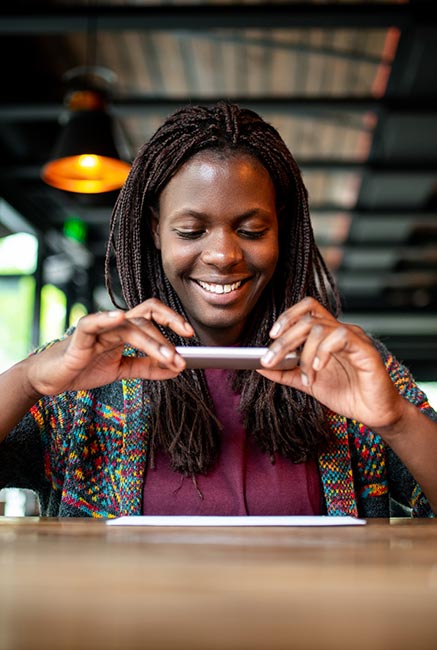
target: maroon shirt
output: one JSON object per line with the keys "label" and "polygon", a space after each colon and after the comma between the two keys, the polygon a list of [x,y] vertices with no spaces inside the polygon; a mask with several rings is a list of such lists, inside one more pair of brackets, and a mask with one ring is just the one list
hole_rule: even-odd
{"label": "maroon shirt", "polygon": [[144,486],[143,501],[143,515],[215,515],[230,516],[253,515],[322,515],[322,493],[317,465],[315,461],[297,464],[278,456],[274,465],[267,454],[262,453],[254,442],[246,435],[238,409],[240,397],[230,388],[228,370],[210,369],[205,371],[206,378],[218,419],[223,423],[219,460],[207,476],[197,476],[197,482],[201,497],[191,478],[186,478],[171,469],[168,457],[158,450],[155,457],[155,468],[147,470]]}

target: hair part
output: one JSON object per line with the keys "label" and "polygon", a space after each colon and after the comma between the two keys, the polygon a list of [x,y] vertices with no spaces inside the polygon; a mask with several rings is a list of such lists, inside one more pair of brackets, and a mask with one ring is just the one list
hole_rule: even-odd
{"label": "hair part", "polygon": [[[128,309],[151,297],[156,297],[176,311],[186,316],[179,299],[163,272],[160,253],[154,245],[151,232],[151,217],[158,206],[160,193],[186,161],[202,151],[226,157],[242,153],[255,158],[266,168],[275,186],[279,226],[279,258],[274,275],[249,320],[250,325],[244,333],[243,345],[264,346],[269,344],[269,332],[278,315],[307,296],[312,296],[333,313],[339,314],[340,302],[334,281],[316,245],[310,218],[307,193],[298,165],[276,129],[253,111],[225,102],[220,102],[210,107],[187,105],[168,117],[152,137],[139,151],[113,209],[105,266],[106,284],[112,300],[119,307],[115,296],[113,266],[114,260],[121,293]],[[169,456],[174,469],[188,476],[207,473],[217,459],[220,437],[220,423],[208,406],[211,402],[204,374],[202,370],[185,370],[171,381],[144,381],[144,390],[153,404],[152,450],[159,444]],[[240,406],[246,431],[272,459],[277,453],[298,463],[315,454],[328,439],[323,407],[312,397],[288,387],[271,382],[254,371],[238,371],[233,374],[233,388],[241,394]],[[161,328],[166,337],[175,345],[188,345],[184,338]],[[189,345],[200,344],[198,340],[190,339]]]}

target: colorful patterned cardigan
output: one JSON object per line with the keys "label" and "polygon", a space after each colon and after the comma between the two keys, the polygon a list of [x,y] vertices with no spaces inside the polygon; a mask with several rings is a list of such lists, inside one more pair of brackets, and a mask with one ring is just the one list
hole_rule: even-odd
{"label": "colorful patterned cardigan", "polygon": [[[0,446],[0,487],[20,487],[32,489],[38,494],[42,515],[110,518],[122,515],[140,515],[142,510],[142,491],[147,462],[151,403],[143,394],[141,380],[126,380],[96,389],[64,393],[54,397],[45,397],[34,406]],[[364,517],[411,516],[432,517],[432,512],[422,491],[394,453],[386,447],[380,437],[358,422],[330,412],[328,420],[332,433],[330,446],[319,457],[320,472],[328,515],[348,515]],[[432,418],[437,420],[437,415],[413,380],[410,374],[380,343],[376,342],[393,381],[404,398],[414,403]],[[126,349],[126,354],[134,354],[133,349]]]}

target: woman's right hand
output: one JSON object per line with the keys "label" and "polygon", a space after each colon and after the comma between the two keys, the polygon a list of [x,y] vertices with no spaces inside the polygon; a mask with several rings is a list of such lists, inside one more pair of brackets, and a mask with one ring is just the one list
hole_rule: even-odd
{"label": "woman's right hand", "polygon": [[[172,378],[185,368],[185,361],[176,352],[174,347],[162,334],[156,326],[158,324],[169,328],[181,336],[190,337],[194,335],[194,331],[189,323],[180,315],[153,297],[128,311],[114,311],[94,313],[81,318],[71,336],[53,344],[43,351],[26,359],[28,384],[26,392],[30,391],[37,395],[52,395],[68,390],[90,389],[110,383],[116,380],[128,378],[141,378],[162,380]],[[147,356],[124,356],[123,349],[125,344],[129,344]]]}

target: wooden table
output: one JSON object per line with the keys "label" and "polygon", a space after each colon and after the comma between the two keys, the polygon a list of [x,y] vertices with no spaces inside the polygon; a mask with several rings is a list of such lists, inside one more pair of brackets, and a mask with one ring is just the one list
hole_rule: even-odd
{"label": "wooden table", "polygon": [[365,650],[437,650],[437,520],[372,520],[364,526],[340,527],[249,527],[245,528],[109,527],[102,521],[78,519],[0,518],[0,650],[67,649],[171,649],[210,650],[222,649]]}

